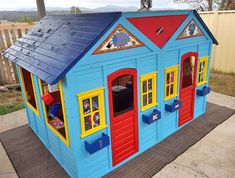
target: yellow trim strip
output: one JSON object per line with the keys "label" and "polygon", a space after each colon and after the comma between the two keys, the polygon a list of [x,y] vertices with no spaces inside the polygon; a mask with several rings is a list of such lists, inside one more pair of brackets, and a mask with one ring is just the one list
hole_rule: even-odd
{"label": "yellow trim strip", "polygon": [[[156,89],[157,77],[157,73],[156,71],[151,73],[150,73],[140,76],[140,85],[141,91],[140,95],[141,99],[141,110],[140,108],[141,112],[142,112],[148,109],[157,105],[157,101],[156,99],[157,97],[156,93],[157,87]],[[143,106],[143,95],[150,93],[150,91],[148,91],[148,86],[147,88],[147,92],[144,93],[143,90],[143,81],[146,81],[150,79],[152,79],[152,103],[150,104],[145,105],[147,106]]]}
{"label": "yellow trim strip", "polygon": [[[176,66],[172,66],[165,69],[164,84],[164,101],[171,99],[177,96],[178,96],[178,69],[179,65],[174,65]],[[168,96],[166,96],[166,89],[169,84],[167,84],[166,83],[166,79],[167,73],[172,73],[170,72],[174,72],[174,81],[173,83],[169,83],[174,85],[173,92],[173,94]]]}
{"label": "yellow trim strip", "polygon": [[[199,59],[197,69],[198,67],[197,72],[197,86],[203,85],[203,84],[207,83],[207,79],[208,65],[208,61],[209,57],[207,56],[205,56]],[[205,64],[203,74],[203,81],[199,82],[198,83],[199,74],[202,74],[202,70],[201,73],[199,70],[201,62],[202,63],[205,62]]]}
{"label": "yellow trim strip", "polygon": [[[81,136],[79,137],[83,138],[94,133],[107,127],[106,123],[105,122],[104,104],[104,87],[100,88],[98,88],[94,90],[86,91],[88,92],[83,92],[79,94],[77,94],[79,106],[80,115],[81,131]],[[85,99],[89,99],[91,104],[91,109],[92,107],[92,103],[91,98],[97,96],[98,96],[98,101],[99,109],[96,111],[95,112],[99,112],[100,116],[100,125],[91,129],[87,131],[85,130],[85,126],[84,117],[88,115],[89,115],[93,116],[94,112],[92,110],[89,114],[83,114],[83,100]],[[92,122],[93,124],[93,121]]]}
{"label": "yellow trim strip", "polygon": [[32,73],[30,73],[32,84],[34,95],[36,107],[35,109],[27,99],[26,92],[25,83],[23,75],[22,68],[18,66],[19,71],[21,80],[22,81],[22,85],[24,96],[24,100],[26,104],[38,117],[39,119],[40,117],[40,113],[38,107],[39,109],[38,103],[38,99],[36,93],[35,85],[34,81],[34,77],[33,77]]}
{"label": "yellow trim strip", "polygon": [[[69,137],[67,121],[67,119],[65,107],[64,94],[63,89],[62,82],[60,79],[59,84],[59,86],[61,99],[62,111],[64,119],[64,125],[66,136],[66,138],[62,135],[53,127],[48,123],[48,118],[47,114],[46,107],[45,103],[42,100],[42,103],[46,125],[51,129],[53,133],[57,136],[64,142],[67,147],[69,147],[70,146]],[[42,84],[41,80],[38,78],[39,83],[40,87],[39,85],[41,96],[43,95],[43,91]]]}

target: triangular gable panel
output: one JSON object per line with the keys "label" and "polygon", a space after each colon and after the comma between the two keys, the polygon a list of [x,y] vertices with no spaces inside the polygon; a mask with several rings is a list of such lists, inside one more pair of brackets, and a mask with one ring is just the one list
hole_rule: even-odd
{"label": "triangular gable panel", "polygon": [[184,29],[177,38],[177,40],[181,40],[182,39],[195,37],[200,36],[204,36],[204,35],[202,31],[193,19],[191,19]]}
{"label": "triangular gable panel", "polygon": [[128,18],[128,21],[131,23],[139,30],[156,45],[160,48],[162,48],[171,37],[176,31],[183,22],[186,19],[187,15],[171,15],[167,16],[158,16],[144,17],[132,18]]}
{"label": "triangular gable panel", "polygon": [[95,50],[93,54],[97,54],[110,52],[132,48],[140,47],[145,45],[133,35],[126,29],[121,25],[119,24],[112,32],[96,50]]}

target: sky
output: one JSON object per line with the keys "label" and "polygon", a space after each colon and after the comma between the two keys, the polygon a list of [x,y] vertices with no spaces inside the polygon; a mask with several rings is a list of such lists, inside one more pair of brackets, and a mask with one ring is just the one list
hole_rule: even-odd
{"label": "sky", "polygon": [[[92,8],[102,7],[108,5],[114,5],[121,6],[125,5],[125,7],[132,6],[140,7],[140,0],[44,0],[46,8],[47,7],[54,7],[65,8],[73,6]],[[16,10],[23,9],[36,8],[36,0],[0,0],[0,10]],[[165,8],[167,7],[172,8],[172,6],[176,7],[178,6],[184,8],[184,5],[178,5],[173,3],[173,0],[153,0],[153,7],[155,8],[159,7],[160,8]]]}

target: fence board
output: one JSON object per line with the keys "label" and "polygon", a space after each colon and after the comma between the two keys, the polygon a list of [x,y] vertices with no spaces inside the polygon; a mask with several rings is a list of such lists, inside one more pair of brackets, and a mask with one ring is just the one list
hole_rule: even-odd
{"label": "fence board", "polygon": [[5,80],[6,82],[4,70],[4,66],[1,53],[0,54],[0,86],[5,84],[6,83]]}
{"label": "fence board", "polygon": [[211,67],[216,70],[218,70],[224,72],[235,72],[235,62],[234,58],[235,52],[235,48],[234,44],[235,40],[235,12],[233,9],[233,11],[229,11],[207,12],[201,12],[200,15],[209,28],[212,32],[218,41],[219,45],[213,47],[212,60],[212,62]]}
{"label": "fence board", "polygon": [[0,24],[0,85],[10,85],[19,83],[17,72],[15,64],[12,63],[8,60],[3,57],[1,53],[2,52],[7,48],[11,46],[16,40],[24,35],[28,30],[28,29],[32,26],[27,23],[2,23],[4,24]]}

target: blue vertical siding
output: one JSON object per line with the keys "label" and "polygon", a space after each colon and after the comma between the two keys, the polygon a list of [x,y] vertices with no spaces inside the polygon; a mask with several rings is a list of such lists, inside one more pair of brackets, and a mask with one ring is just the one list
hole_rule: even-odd
{"label": "blue vertical siding", "polygon": [[[36,97],[37,97],[40,116],[39,118],[25,103],[25,108],[28,121],[30,126],[35,133],[36,134],[51,153],[61,165],[69,174],[71,176],[77,176],[77,171],[75,158],[72,149],[66,147],[66,145],[49,129],[46,125],[41,99],[40,98],[40,91],[39,87],[38,78],[34,76],[34,81],[36,93]],[[19,80],[22,87],[22,82],[18,71]],[[22,89],[22,95],[24,99],[23,91]]]}
{"label": "blue vertical siding", "polygon": [[[149,125],[149,124],[144,123],[142,120],[142,116],[143,114],[148,115],[154,110],[152,109],[157,107],[153,107],[145,111],[141,112],[140,109],[138,111],[138,118],[139,124],[138,122],[139,128],[138,127],[139,133],[139,149],[140,151],[145,150],[155,144],[158,138],[157,137],[157,122],[154,123]],[[137,59],[137,74],[138,72],[137,80],[138,88],[140,89],[140,76],[153,72],[157,71],[158,72],[158,55],[156,54],[152,54],[150,55],[144,56],[140,58]],[[138,92],[138,108],[142,108],[141,107],[141,102],[140,104],[141,98],[140,91],[139,89]],[[158,73],[157,75],[157,81],[155,82],[158,82]],[[157,100],[158,102],[158,100],[157,96],[155,96]]]}

